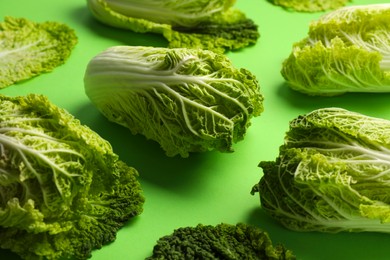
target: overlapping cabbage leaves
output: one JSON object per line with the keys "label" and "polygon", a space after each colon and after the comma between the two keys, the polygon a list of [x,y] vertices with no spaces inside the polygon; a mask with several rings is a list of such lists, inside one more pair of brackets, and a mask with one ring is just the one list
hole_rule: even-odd
{"label": "overlapping cabbage leaves", "polygon": [[130,129],[133,134],[140,133],[153,140],[157,141],[166,152],[168,156],[180,155],[186,157],[192,152],[201,152],[215,149],[224,152],[232,152],[232,144],[243,139],[252,117],[260,115],[263,110],[263,99],[256,77],[246,69],[236,69],[228,58],[224,55],[205,50],[180,48],[176,49],[135,46],[115,46],[104,51],[93,58],[86,69],[84,81],[86,93],[90,99],[107,118]]}
{"label": "overlapping cabbage leaves", "polygon": [[298,117],[290,122],[290,128],[286,135],[284,144],[280,148],[279,154],[275,161],[262,161],[260,165],[264,174],[258,184],[254,186],[252,193],[259,192],[262,208],[283,225],[290,229],[300,231],[315,231],[332,232],[349,231],[360,232],[365,231],[390,233],[390,194],[389,190],[390,172],[390,121],[365,115],[339,108],[322,108]]}
{"label": "overlapping cabbage leaves", "polygon": [[390,92],[390,4],[378,4],[374,5],[354,6],[342,8],[324,15],[311,23],[308,37],[294,45],[291,55],[284,61],[281,73],[291,88],[310,95],[323,95],[328,96],[342,94],[346,92]]}
{"label": "overlapping cabbage leaves", "polygon": [[57,107],[44,96],[30,94],[25,97],[13,97],[0,96],[0,248],[10,249],[25,259],[85,259],[91,256],[91,251],[114,240],[117,232],[130,218],[142,213],[143,198],[141,188],[137,178],[138,172],[121,161],[113,151],[109,143],[64,110]]}
{"label": "overlapping cabbage leaves", "polygon": [[88,5],[89,9],[96,19],[105,24],[115,27],[122,28],[141,33],[155,33],[162,34],[168,42],[168,48],[200,48],[220,52],[242,48],[256,43],[260,35],[258,31],[258,26],[241,11],[233,7],[235,0],[188,0],[184,1],[172,0],[146,0],[142,1],[134,0],[88,0]]}

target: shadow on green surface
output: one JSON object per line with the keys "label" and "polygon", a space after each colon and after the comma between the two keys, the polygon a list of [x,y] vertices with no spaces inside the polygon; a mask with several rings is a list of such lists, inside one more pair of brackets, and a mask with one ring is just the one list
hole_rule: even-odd
{"label": "shadow on green surface", "polygon": [[109,122],[97,109],[92,103],[87,103],[74,114],[83,124],[87,125],[105,139],[110,142],[115,153],[119,155],[120,159],[124,161],[129,165],[135,168],[139,171],[141,179],[147,181],[164,188],[174,191],[184,191],[188,185],[193,185],[201,177],[198,173],[197,169],[201,166],[204,161],[215,153],[193,153],[187,158],[181,158],[180,156],[172,157],[166,156],[164,152],[157,142],[151,140],[147,140],[143,135],[133,135],[130,130],[115,123]]}
{"label": "shadow on green surface", "polygon": [[0,249],[0,259],[5,260],[19,260],[23,259],[21,258],[16,254],[15,254],[12,252],[8,250],[6,250]]}
{"label": "shadow on green surface", "polygon": [[136,46],[140,45],[144,46],[165,47],[169,44],[167,41],[162,35],[150,33],[137,33],[129,30],[112,27],[104,24],[96,19],[88,9],[87,4],[86,6],[75,8],[71,14],[73,20],[83,24],[83,27],[87,29],[91,32],[103,38],[111,39],[126,45],[131,45]]}
{"label": "shadow on green surface", "polygon": [[310,111],[318,108],[329,107],[338,107],[357,112],[364,113],[368,115],[375,116],[377,115],[385,118],[390,119],[390,112],[389,107],[390,93],[346,93],[341,95],[328,97],[326,96],[310,96],[293,90],[285,83],[283,83],[277,87],[277,95],[285,101],[282,102],[288,102],[291,106],[304,109],[306,111]]}
{"label": "shadow on green surface", "polygon": [[254,208],[253,209],[248,215],[248,219],[246,220],[248,224],[256,226],[265,231],[270,233],[273,232],[280,233],[285,231],[286,229],[282,227],[282,226],[269,216],[266,213],[261,207],[259,203],[259,206]]}
{"label": "shadow on green surface", "polygon": [[253,209],[248,215],[247,222],[252,225],[257,226],[268,233],[274,245],[278,244],[282,244],[296,255],[297,259],[305,259],[326,260],[333,259],[337,260],[352,259],[357,259],[356,256],[360,256],[359,260],[373,259],[378,260],[384,260],[389,259],[389,249],[390,237],[388,233],[360,232],[345,232],[335,233],[313,232],[305,232],[293,231],[286,228],[273,219],[259,206]]}

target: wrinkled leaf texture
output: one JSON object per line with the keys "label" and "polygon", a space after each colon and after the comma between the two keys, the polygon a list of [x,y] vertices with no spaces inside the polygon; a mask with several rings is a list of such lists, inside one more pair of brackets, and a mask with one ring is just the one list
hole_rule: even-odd
{"label": "wrinkled leaf texture", "polygon": [[89,128],[80,124],[80,122],[67,112],[51,103],[45,96],[32,94],[25,97],[12,97],[0,96],[0,248],[10,249],[25,259],[58,259],[72,257],[76,259],[85,259],[90,257],[92,250],[100,247],[114,240],[117,232],[130,218],[142,213],[143,198],[141,188],[137,178],[138,172],[121,161],[113,151],[109,143]]}

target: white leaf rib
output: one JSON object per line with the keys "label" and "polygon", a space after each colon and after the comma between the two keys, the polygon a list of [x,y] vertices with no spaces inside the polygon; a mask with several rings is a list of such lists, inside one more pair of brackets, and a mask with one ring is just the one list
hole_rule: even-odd
{"label": "white leaf rib", "polygon": [[[50,153],[56,150],[50,150],[42,152],[33,149],[17,141],[13,138],[3,134],[0,134],[0,142],[2,146],[6,146],[13,150],[17,152],[22,160],[27,169],[33,174],[40,184],[44,183],[39,173],[35,169],[26,155],[29,155],[33,157],[47,165],[51,169],[54,176],[54,179],[57,189],[62,197],[63,195],[62,189],[61,187],[56,180],[57,180],[57,174],[60,173],[69,179],[73,182],[73,177],[79,177],[79,174],[73,174],[66,171],[47,157],[44,153]],[[72,151],[60,148],[61,152],[67,153],[78,156],[84,160],[81,155]],[[50,208],[50,205],[47,204],[47,195],[44,189],[41,189],[44,196],[46,205]]]}

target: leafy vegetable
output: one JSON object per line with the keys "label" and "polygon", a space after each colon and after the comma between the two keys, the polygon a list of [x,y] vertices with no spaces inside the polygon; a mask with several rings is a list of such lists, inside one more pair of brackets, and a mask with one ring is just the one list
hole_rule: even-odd
{"label": "leafy vegetable", "polygon": [[116,46],[108,49],[99,54],[91,60],[87,67],[84,80],[86,93],[90,99],[108,119],[129,128],[133,134],[141,133],[150,139],[157,141],[170,157],[179,154],[183,157],[187,157],[190,152],[201,152],[214,149],[225,152],[231,152],[233,143],[243,139],[252,117],[260,115],[263,110],[263,97],[260,93],[259,85],[254,75],[247,70],[234,68],[229,59],[224,55],[201,49],[175,49],[132,46]]}
{"label": "leafy vegetable", "polygon": [[36,23],[23,18],[5,17],[4,22],[0,23],[0,88],[6,87],[18,82],[29,79],[33,77],[52,70],[66,61],[77,42],[77,37],[74,31],[66,25],[56,22],[50,22]]}
{"label": "leafy vegetable", "polygon": [[376,5],[351,6],[334,11],[324,15],[319,19],[311,23],[308,35],[309,36],[294,45],[291,55],[283,62],[282,74],[292,89],[311,95],[338,95],[347,92],[390,92],[390,4],[378,4]]}
{"label": "leafy vegetable", "polygon": [[351,2],[351,0],[267,0],[271,3],[275,5],[283,7],[289,10],[292,10],[302,12],[316,12],[339,8],[344,6],[349,2]]}
{"label": "leafy vegetable", "polygon": [[244,13],[237,9],[233,8],[234,0],[188,0],[184,1],[170,0],[146,0],[142,1],[130,0],[88,0],[88,6],[92,14],[100,21],[105,24],[116,27],[127,29],[140,33],[146,33],[148,32],[162,34],[169,42],[169,48],[200,48],[220,52],[242,48],[255,43],[259,37],[258,27],[252,20],[247,18]]}
{"label": "leafy vegetable", "polygon": [[252,192],[259,192],[262,208],[289,229],[300,231],[316,231],[331,232],[350,231],[359,232],[364,231],[383,232],[390,233],[390,196],[388,184],[390,179],[390,121],[383,119],[371,117],[339,108],[322,108],[298,117],[290,122],[290,128],[286,135],[284,144],[280,148],[279,155],[275,161],[261,161],[260,166],[263,170],[264,174],[259,183],[255,185]]}
{"label": "leafy vegetable", "polygon": [[282,245],[273,246],[268,234],[256,227],[241,223],[233,225],[223,223],[215,226],[198,224],[196,227],[185,227],[177,229],[171,235],[165,236],[159,239],[153,250],[153,255],[147,260],[158,259],[224,259],[228,260],[239,259],[272,259],[276,260],[289,259],[296,259],[290,250],[285,249]]}
{"label": "leafy vegetable", "polygon": [[25,97],[13,97],[0,96],[0,248],[9,249],[26,259],[85,259],[89,257],[92,250],[114,240],[117,232],[130,218],[142,213],[143,198],[140,185],[137,180],[138,173],[119,159],[113,152],[110,144],[90,129],[82,124],[67,112],[50,103],[46,97],[32,94]]}

